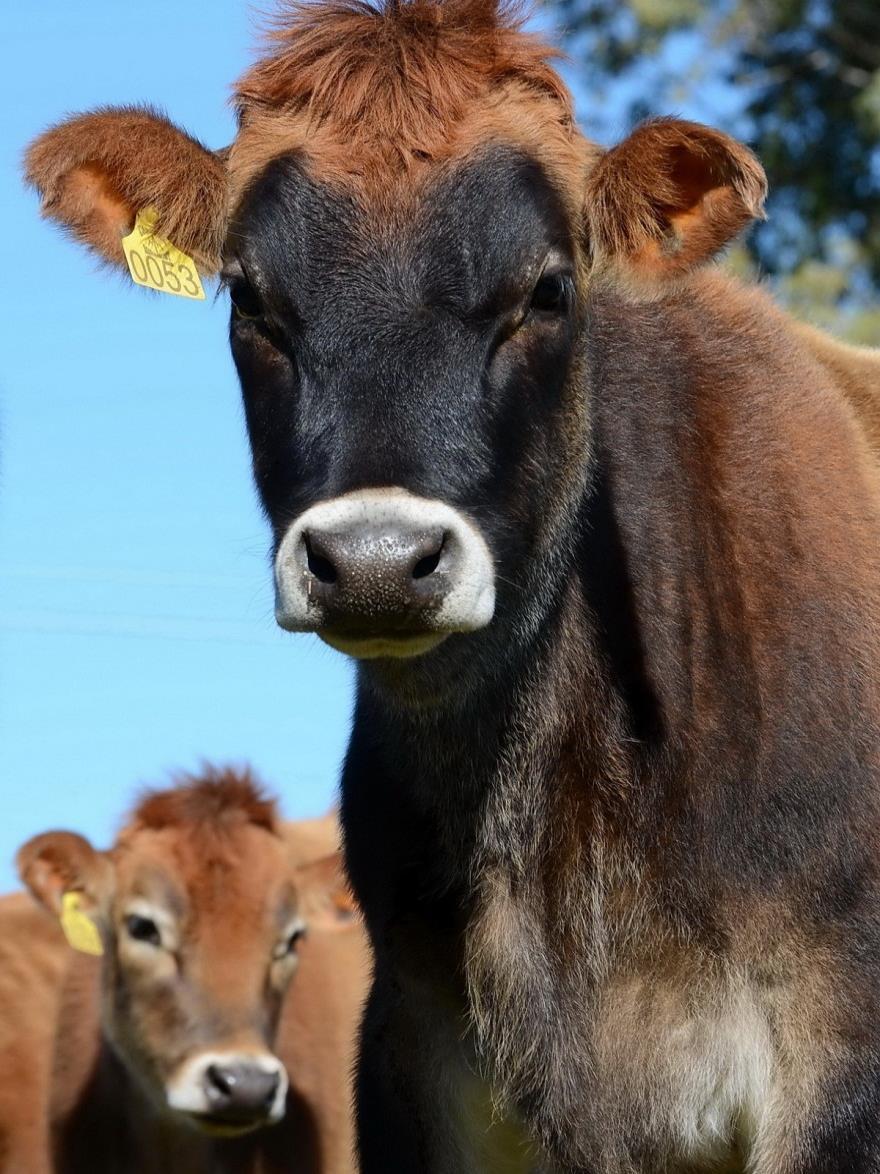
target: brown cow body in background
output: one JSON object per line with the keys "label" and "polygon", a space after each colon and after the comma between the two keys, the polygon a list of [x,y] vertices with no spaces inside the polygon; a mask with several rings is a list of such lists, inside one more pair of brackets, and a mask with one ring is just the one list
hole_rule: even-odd
{"label": "brown cow body in background", "polygon": [[[212,829],[210,823],[238,822],[241,809],[258,797],[250,782],[230,773],[190,784],[228,792],[193,842],[184,826],[167,826],[162,833],[174,853],[202,845],[198,868],[206,882],[214,872],[221,894],[220,902],[202,910],[199,938],[214,941],[194,960],[184,947],[181,974],[194,964],[217,971],[219,984],[210,998],[173,989],[163,1011],[161,987],[125,989],[114,992],[114,959],[73,952],[65,941],[58,920],[20,893],[0,900],[0,1172],[6,1174],[349,1174],[354,1169],[350,1083],[357,1026],[370,966],[365,935],[338,883],[338,824],[334,817],[250,831],[246,837]],[[164,1104],[150,1061],[151,1046],[169,1063],[188,1019],[189,1053],[242,1046],[245,1055],[261,1052],[256,1036],[248,1040],[248,1021],[258,1029],[267,1012],[259,986],[252,992],[253,1006],[234,1008],[242,998],[222,973],[246,972],[247,962],[235,957],[254,937],[234,932],[237,916],[236,885],[223,880],[223,872],[241,867],[245,891],[250,868],[257,903],[251,916],[256,923],[263,919],[261,870],[253,852],[276,860],[279,880],[289,873],[308,924],[306,935],[296,943],[296,974],[280,1008],[273,1049],[291,1080],[282,1120],[235,1136],[218,1136]],[[51,899],[37,859],[51,857],[53,833],[26,844],[21,857],[23,873],[44,900]],[[151,858],[135,811],[123,836],[129,871]],[[217,929],[229,918],[228,950],[218,950]],[[150,1015],[171,1017],[155,1040]],[[192,880],[173,875],[185,898],[191,896]],[[240,1023],[223,1037],[222,1019]],[[187,1055],[173,1056],[175,1067],[186,1066]]]}
{"label": "brown cow body in background", "polygon": [[793,330],[823,367],[832,385],[839,389],[852,406],[873,449],[880,454],[880,353],[877,349],[845,343],[808,324],[792,321]]}
{"label": "brown cow body in background", "polygon": [[16,893],[0,898],[0,1171],[4,1174],[48,1174],[47,1125],[49,1118],[57,1009],[70,953],[56,919],[50,917],[25,893]]}
{"label": "brown cow body in background", "polygon": [[[351,1080],[355,1065],[360,1018],[369,983],[370,959],[366,933],[359,919],[338,929],[309,931],[300,948],[300,964],[282,1013],[276,1050],[287,1067],[293,1092],[307,1108],[320,1144],[319,1174],[347,1174],[354,1169],[354,1135]],[[281,830],[297,865],[312,864],[339,850],[340,827],[337,814],[286,823]]]}

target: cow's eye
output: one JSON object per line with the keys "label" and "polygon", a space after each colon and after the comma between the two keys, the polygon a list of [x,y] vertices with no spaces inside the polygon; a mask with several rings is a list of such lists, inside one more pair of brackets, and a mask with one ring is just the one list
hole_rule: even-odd
{"label": "cow's eye", "polygon": [[252,319],[259,318],[262,314],[262,306],[259,297],[253,287],[246,279],[238,277],[230,281],[229,290],[234,312],[237,317],[243,319]]}
{"label": "cow's eye", "polygon": [[567,275],[558,273],[545,273],[540,277],[533,291],[530,303],[530,310],[547,313],[558,313],[564,311],[568,306],[570,293],[570,279]]}
{"label": "cow's eye", "polygon": [[128,934],[132,939],[158,947],[162,944],[161,935],[158,927],[152,919],[132,913],[125,918],[125,927]]}

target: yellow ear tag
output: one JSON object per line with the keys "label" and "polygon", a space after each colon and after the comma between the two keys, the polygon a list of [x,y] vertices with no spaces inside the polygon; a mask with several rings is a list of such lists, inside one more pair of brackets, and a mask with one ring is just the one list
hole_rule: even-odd
{"label": "yellow ear tag", "polygon": [[146,208],[138,213],[131,233],[123,238],[121,243],[131,275],[135,283],[158,291],[196,300],[205,300],[205,294],[194,261],[168,240],[156,234],[155,229],[157,214],[154,208]]}
{"label": "yellow ear tag", "polygon": [[62,898],[60,919],[62,928],[69,945],[75,950],[90,955],[99,956],[104,953],[103,946],[99,932],[94,922],[80,907],[81,893],[74,891],[68,891],[63,894]]}

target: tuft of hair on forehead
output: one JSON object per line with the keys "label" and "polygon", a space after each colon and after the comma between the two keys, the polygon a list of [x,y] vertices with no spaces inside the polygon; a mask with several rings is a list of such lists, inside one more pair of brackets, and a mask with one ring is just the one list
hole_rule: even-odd
{"label": "tuft of hair on forehead", "polygon": [[231,832],[245,825],[251,825],[280,836],[280,823],[275,801],[267,795],[250,770],[228,767],[216,767],[208,765],[198,775],[176,774],[171,787],[146,791],[142,796],[127,822],[124,835],[126,837],[143,830],[159,831],[171,828],[198,835]]}
{"label": "tuft of hair on forehead", "polygon": [[550,63],[556,52],[522,29],[522,13],[501,0],[381,0],[286,0],[273,22],[266,54],[239,80],[235,95],[242,127],[271,113],[305,114],[312,128],[327,128],[341,142],[393,152],[404,163],[435,157],[478,101],[500,85],[513,84],[524,94],[552,104],[555,117],[567,126],[573,123],[570,94]]}

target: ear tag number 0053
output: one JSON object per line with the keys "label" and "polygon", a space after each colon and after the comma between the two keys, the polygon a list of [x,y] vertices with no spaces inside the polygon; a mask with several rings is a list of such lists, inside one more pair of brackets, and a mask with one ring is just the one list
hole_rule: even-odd
{"label": "ear tag number 0053", "polygon": [[74,950],[95,956],[101,956],[104,952],[100,934],[93,920],[81,909],[81,893],[74,891],[63,893],[61,907],[61,925],[68,943]]}
{"label": "ear tag number 0053", "polygon": [[157,216],[155,209],[147,208],[138,212],[132,232],[122,239],[122,247],[132,278],[137,284],[165,293],[197,300],[205,300],[205,294],[194,261],[168,240],[156,234],[155,227]]}

